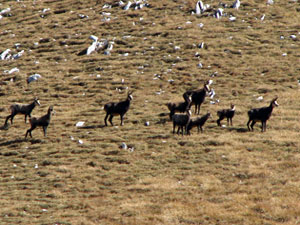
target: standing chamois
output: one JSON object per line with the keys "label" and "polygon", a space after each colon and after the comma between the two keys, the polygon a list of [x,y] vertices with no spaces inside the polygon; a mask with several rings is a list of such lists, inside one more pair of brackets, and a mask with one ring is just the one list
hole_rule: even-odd
{"label": "standing chamois", "polygon": [[217,111],[217,114],[219,118],[217,121],[218,126],[221,126],[221,120],[224,120],[222,119],[227,118],[227,125],[228,127],[230,121],[231,126],[233,125],[232,120],[233,116],[234,118],[235,111],[235,107],[232,103],[230,109],[225,109]]}
{"label": "standing chamois", "polygon": [[191,95],[192,99],[191,105],[195,104],[195,114],[200,114],[200,107],[201,105],[204,101],[206,96],[210,91],[210,86],[209,88],[210,82],[211,81],[206,81],[203,88],[197,90],[187,91],[183,94],[183,98],[186,99],[188,95]]}
{"label": "standing chamois", "polygon": [[109,121],[112,126],[113,126],[112,120],[114,116],[119,115],[120,115],[121,123],[120,125],[122,126],[123,124],[123,118],[126,113],[129,109],[131,100],[133,99],[132,95],[132,92],[128,92],[127,97],[127,99],[123,101],[115,103],[116,102],[112,102],[105,104],[104,109],[106,111],[106,115],[104,120],[105,124],[106,127],[107,125],[107,119],[109,115]]}
{"label": "standing chamois", "polygon": [[48,110],[47,114],[39,118],[36,118],[34,117],[30,119],[31,128],[27,130],[25,137],[26,139],[28,134],[29,134],[32,139],[32,135],[31,133],[36,127],[40,126],[44,129],[43,130],[45,138],[47,135],[47,128],[49,125],[51,117],[51,114],[54,112],[53,107],[54,106],[50,106],[48,109]]}
{"label": "standing chamois", "polygon": [[187,125],[188,125],[190,120],[191,112],[192,111],[188,110],[187,109],[186,114],[175,114],[172,116],[173,126],[173,134],[175,133],[175,129],[177,125],[178,127],[177,134],[179,134],[180,128],[183,136],[184,132],[184,129],[187,134]]}
{"label": "standing chamois", "polygon": [[201,129],[201,133],[203,132],[203,128],[202,128],[208,119],[211,118],[211,115],[209,111],[208,113],[201,117],[193,118],[190,120],[187,126],[187,134],[190,135],[190,131],[193,127],[197,127],[198,129],[198,134]]}
{"label": "standing chamois", "polygon": [[11,124],[13,124],[13,119],[15,115],[20,114],[24,114],[25,116],[25,124],[27,120],[27,117],[28,115],[30,119],[31,117],[31,113],[33,109],[34,109],[36,105],[39,105],[40,107],[40,103],[38,99],[39,98],[35,98],[33,102],[30,104],[13,104],[10,106],[11,114],[6,118],[4,126],[7,126],[7,123],[9,119],[11,120]]}
{"label": "standing chamois", "polygon": [[191,95],[187,95],[185,96],[185,100],[184,102],[174,103],[168,103],[167,106],[170,111],[169,118],[170,116],[170,120],[172,120],[173,115],[177,112],[183,113],[188,111],[190,108],[192,100]]}
{"label": "standing chamois", "polygon": [[[261,121],[262,125],[262,132],[266,131],[266,123],[267,121],[270,117],[272,113],[274,107],[280,106],[279,105],[276,100],[277,100],[278,97],[275,97],[270,103],[269,107],[255,108],[248,111],[249,120],[247,124],[248,129],[249,131],[252,130],[253,132],[253,126],[254,126],[256,122]],[[252,122],[249,128],[249,125],[252,120]],[[250,128],[251,126],[251,130]]]}

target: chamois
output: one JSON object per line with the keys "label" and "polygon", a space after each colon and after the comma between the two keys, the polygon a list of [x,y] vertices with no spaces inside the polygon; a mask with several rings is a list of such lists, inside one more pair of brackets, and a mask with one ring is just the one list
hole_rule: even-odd
{"label": "chamois", "polygon": [[51,117],[51,114],[54,112],[53,107],[54,106],[50,106],[48,109],[48,110],[47,114],[39,118],[34,118],[36,117],[30,118],[30,120],[31,128],[27,130],[26,135],[25,133],[25,138],[27,138],[28,133],[32,139],[32,135],[31,133],[36,127],[41,126],[43,129],[44,135],[46,138],[47,134],[47,128],[49,125]]}
{"label": "chamois", "polygon": [[200,107],[201,105],[204,101],[206,96],[210,91],[210,86],[209,88],[210,82],[211,81],[206,81],[203,88],[197,90],[187,91],[183,94],[183,97],[185,100],[187,96],[190,95],[191,95],[192,99],[191,105],[195,104],[195,114],[199,113],[198,114],[199,116],[200,112]]}
{"label": "chamois", "polygon": [[203,132],[203,128],[202,128],[208,119],[211,118],[211,115],[209,111],[208,113],[201,117],[193,118],[190,120],[187,126],[187,134],[190,135],[190,131],[193,127],[197,127],[198,129],[198,134],[201,129],[201,133]]}
{"label": "chamois", "polygon": [[[262,132],[266,131],[266,123],[267,121],[270,117],[272,113],[274,107],[280,106],[279,105],[276,100],[277,100],[278,97],[275,97],[270,103],[269,107],[255,108],[248,111],[249,120],[247,124],[248,129],[249,131],[252,130],[253,132],[253,126],[254,126],[256,122],[261,121],[262,125]],[[249,125],[252,120],[252,122],[250,126]],[[250,128],[251,126],[251,130]]]}
{"label": "chamois", "polygon": [[183,113],[188,111],[190,108],[190,107],[192,100],[191,95],[187,95],[185,96],[185,100],[184,102],[174,103],[168,103],[167,106],[170,111],[169,117],[170,115],[170,120],[172,120],[173,115],[177,112]]}
{"label": "chamois", "polygon": [[217,114],[219,118],[217,121],[218,126],[221,126],[221,120],[224,120],[222,119],[227,118],[227,125],[228,127],[230,121],[231,126],[233,125],[232,120],[233,116],[234,118],[235,111],[235,107],[232,103],[230,109],[225,109],[217,111]]}
{"label": "chamois", "polygon": [[13,124],[13,119],[15,115],[20,114],[24,114],[25,116],[25,124],[27,120],[27,117],[28,115],[30,119],[31,117],[31,113],[37,104],[38,105],[40,106],[40,102],[39,102],[38,98],[34,98],[34,101],[30,104],[13,104],[10,106],[11,114],[6,118],[4,126],[7,126],[7,123],[9,119],[11,120],[11,124]]}
{"label": "chamois", "polygon": [[116,102],[111,102],[104,105],[104,110],[106,111],[106,115],[104,120],[105,124],[106,127],[107,125],[107,119],[109,115],[109,121],[112,126],[113,126],[112,120],[115,115],[120,115],[121,123],[120,125],[122,126],[123,124],[123,118],[126,113],[129,109],[131,100],[133,99],[132,94],[131,96],[132,92],[128,92],[126,100],[115,103]]}
{"label": "chamois", "polygon": [[177,125],[178,127],[177,134],[179,134],[180,128],[182,132],[182,136],[184,134],[183,127],[186,132],[187,130],[187,126],[190,120],[191,112],[192,111],[188,110],[187,109],[186,114],[175,114],[172,116],[173,126],[173,134],[175,133],[175,129]]}

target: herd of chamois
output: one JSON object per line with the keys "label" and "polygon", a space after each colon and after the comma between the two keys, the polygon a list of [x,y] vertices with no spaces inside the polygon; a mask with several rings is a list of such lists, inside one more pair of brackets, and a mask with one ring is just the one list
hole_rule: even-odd
{"label": "herd of chamois", "polygon": [[[195,114],[200,114],[200,106],[204,101],[206,96],[208,96],[211,91],[210,86],[210,82],[206,81],[203,88],[196,90],[187,91],[183,94],[184,102],[176,103],[168,103],[167,105],[170,111],[170,118],[173,123],[173,134],[178,126],[177,134],[184,134],[184,132],[189,135],[190,131],[193,127],[197,127],[199,131],[203,132],[203,127],[206,121],[211,117],[211,113],[209,112],[201,117],[191,118],[191,106],[195,104]],[[272,114],[273,108],[278,106],[277,97],[276,97],[271,101],[269,106],[260,108],[255,108],[248,111],[248,115],[249,119],[247,126],[249,131],[253,131],[253,127],[256,122],[261,122],[262,126],[262,132],[266,131],[266,123]],[[217,111],[217,117],[218,115],[217,124],[218,126],[222,126],[221,121],[226,118],[227,120],[227,125],[233,125],[232,120],[235,114],[235,105],[231,103],[231,107],[228,109],[224,109]],[[179,111],[181,113],[174,114]]]}
{"label": "herd of chamois", "polygon": [[[203,127],[207,120],[212,117],[210,111],[201,117],[191,118],[191,106],[195,104],[195,114],[200,115],[200,108],[205,99],[205,97],[209,95],[211,91],[210,86],[210,81],[206,81],[201,89],[186,91],[183,95],[184,102],[174,103],[168,103],[166,104],[169,110],[169,115],[170,119],[173,123],[173,132],[174,134],[177,126],[177,134],[185,134],[190,135],[191,128],[197,127],[199,132],[203,132]],[[8,127],[8,121],[10,120],[12,125],[14,117],[18,114],[25,114],[25,122],[29,116],[31,128],[26,131],[25,138],[27,138],[28,134],[32,137],[32,131],[37,127],[43,127],[44,136],[46,137],[47,133],[47,129],[50,123],[52,113],[54,113],[53,106],[49,107],[47,112],[48,113],[38,118],[30,116],[36,105],[40,106],[39,98],[34,98],[33,102],[29,104],[12,104],[10,107],[11,114],[7,116],[3,127]],[[125,100],[117,102],[110,102],[104,105],[104,110],[106,113],[104,120],[105,126],[107,126],[107,118],[112,126],[114,126],[112,120],[114,116],[120,116],[121,126],[124,124],[124,117],[130,107],[130,104],[133,98],[132,95],[132,91],[129,91]],[[266,123],[272,114],[273,108],[278,106],[277,97],[276,97],[271,101],[269,106],[260,108],[254,108],[248,111],[248,115],[249,119],[247,125],[249,131],[253,131],[253,127],[257,121],[262,123],[262,132],[266,131]],[[232,103],[230,108],[217,111],[218,120],[216,121],[218,126],[222,126],[221,121],[226,118],[227,120],[227,125],[233,125],[232,120],[235,114],[235,105]]]}

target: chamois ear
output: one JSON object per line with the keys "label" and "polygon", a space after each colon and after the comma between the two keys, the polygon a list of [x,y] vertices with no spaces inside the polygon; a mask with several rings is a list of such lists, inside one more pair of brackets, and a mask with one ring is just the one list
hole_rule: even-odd
{"label": "chamois ear", "polygon": [[278,96],[274,96],[276,97],[271,101],[276,101],[278,98]]}

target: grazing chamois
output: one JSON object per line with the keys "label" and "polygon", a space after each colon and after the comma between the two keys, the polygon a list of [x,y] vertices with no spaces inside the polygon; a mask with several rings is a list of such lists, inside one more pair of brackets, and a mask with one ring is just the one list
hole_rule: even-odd
{"label": "grazing chamois", "polygon": [[201,133],[203,132],[203,128],[202,128],[208,119],[211,118],[211,115],[209,111],[208,113],[201,117],[194,118],[190,119],[190,120],[187,126],[187,134],[190,135],[190,131],[193,127],[197,127],[198,129],[198,134],[201,129]]}
{"label": "grazing chamois", "polygon": [[[277,102],[277,98],[279,97],[275,97],[270,103],[269,107],[255,108],[248,111],[249,120],[247,124],[248,129],[249,131],[252,130],[253,132],[253,126],[254,126],[256,122],[261,121],[262,125],[262,132],[266,131],[266,123],[267,121],[270,117],[272,113],[274,107],[280,106],[279,105]],[[252,120],[252,122],[250,126],[249,125]],[[251,126],[251,130],[250,128]]]}
{"label": "grazing chamois", "polygon": [[132,92],[128,92],[126,100],[115,103],[116,102],[111,102],[104,105],[104,110],[106,111],[106,115],[104,120],[105,124],[106,127],[107,125],[107,119],[109,115],[109,121],[112,126],[113,126],[112,120],[114,116],[119,115],[120,115],[121,123],[120,125],[122,126],[123,124],[123,118],[126,113],[129,109],[131,100],[133,99],[132,95]]}
{"label": "grazing chamois", "polygon": [[210,86],[209,88],[210,82],[211,81],[206,81],[203,88],[197,90],[187,91],[183,94],[183,98],[186,99],[188,95],[191,95],[192,99],[191,105],[195,104],[195,114],[200,114],[200,107],[201,105],[204,101],[206,96],[210,91]]}
{"label": "grazing chamois", "polygon": [[187,109],[186,114],[175,114],[172,116],[173,126],[173,134],[175,133],[175,129],[177,125],[178,127],[177,134],[179,134],[180,128],[183,136],[184,132],[183,130],[187,131],[187,126],[190,120],[191,112],[192,111],[188,110]]}
{"label": "grazing chamois", "polygon": [[13,104],[10,106],[11,114],[6,118],[4,126],[7,126],[7,123],[9,119],[11,120],[11,124],[13,124],[13,119],[15,115],[20,114],[24,114],[25,116],[25,124],[27,120],[27,117],[28,115],[30,119],[31,117],[31,113],[37,104],[38,105],[40,106],[40,102],[39,102],[38,98],[34,98],[34,101],[30,104]]}
{"label": "grazing chamois", "polygon": [[230,121],[231,126],[233,125],[232,120],[233,116],[234,118],[235,110],[235,105],[231,104],[231,108],[229,109],[225,109],[217,111],[217,114],[219,118],[217,121],[218,126],[221,126],[221,120],[224,120],[222,119],[227,118],[227,125],[228,127]]}
{"label": "grazing chamois", "polygon": [[173,115],[177,112],[183,113],[188,111],[190,108],[192,100],[191,95],[187,95],[185,96],[185,100],[184,102],[174,103],[168,103],[167,106],[170,111],[169,117],[170,115],[170,120],[172,120]]}
{"label": "grazing chamois", "polygon": [[46,138],[47,134],[47,128],[49,125],[51,118],[51,114],[54,112],[53,107],[54,106],[50,106],[48,109],[48,110],[47,114],[39,118],[34,118],[36,117],[30,118],[30,120],[31,128],[27,130],[26,135],[25,133],[25,138],[27,138],[28,133],[32,139],[32,135],[31,133],[35,128],[39,126],[43,128],[44,135]]}

